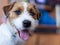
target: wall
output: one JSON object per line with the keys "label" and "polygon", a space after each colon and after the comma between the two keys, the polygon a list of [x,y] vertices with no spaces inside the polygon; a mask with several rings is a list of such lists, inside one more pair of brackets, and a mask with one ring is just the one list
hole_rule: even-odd
{"label": "wall", "polygon": [[3,20],[2,19],[3,14],[4,16],[3,10],[3,6],[7,5],[8,4],[8,0],[0,0],[0,24],[1,24]]}

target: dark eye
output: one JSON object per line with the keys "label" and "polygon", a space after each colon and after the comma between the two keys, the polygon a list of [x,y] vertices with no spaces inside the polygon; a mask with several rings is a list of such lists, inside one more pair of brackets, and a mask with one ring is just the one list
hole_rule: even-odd
{"label": "dark eye", "polygon": [[35,13],[31,11],[30,14],[31,15],[35,15]]}
{"label": "dark eye", "polygon": [[13,11],[18,15],[22,14],[21,13],[21,11],[19,10],[15,10],[17,11]]}
{"label": "dark eye", "polygon": [[31,14],[32,16],[36,14],[34,12],[31,8],[30,12],[30,16]]}

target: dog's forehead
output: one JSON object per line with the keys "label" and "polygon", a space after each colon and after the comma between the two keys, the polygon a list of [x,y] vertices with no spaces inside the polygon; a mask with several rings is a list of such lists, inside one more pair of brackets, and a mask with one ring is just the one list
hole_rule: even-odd
{"label": "dog's forehead", "polygon": [[18,8],[22,8],[24,11],[24,9],[28,9],[29,7],[32,8],[34,6],[32,4],[25,2],[16,2],[14,5],[12,10],[16,10]]}
{"label": "dog's forehead", "polygon": [[23,6],[25,6],[26,8],[27,4],[26,2],[16,2],[14,6],[20,7],[21,6],[25,7]]}

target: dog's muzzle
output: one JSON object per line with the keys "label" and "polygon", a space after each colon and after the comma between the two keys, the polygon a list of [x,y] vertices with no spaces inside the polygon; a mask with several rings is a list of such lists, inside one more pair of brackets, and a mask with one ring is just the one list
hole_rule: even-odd
{"label": "dog's muzzle", "polygon": [[16,28],[18,34],[21,39],[26,41],[27,40],[29,39],[29,36],[31,36],[31,32],[33,32],[29,29],[27,29],[31,27],[31,21],[27,20],[25,20],[24,19],[23,24],[24,29],[21,30],[17,28],[14,24],[11,23],[12,26]]}
{"label": "dog's muzzle", "polygon": [[19,30],[19,35],[21,39],[25,40],[25,41],[29,39],[29,36],[31,36],[31,32],[28,28],[32,27],[31,26],[31,21],[27,20],[25,20],[22,22],[23,24],[24,29],[20,31]]}

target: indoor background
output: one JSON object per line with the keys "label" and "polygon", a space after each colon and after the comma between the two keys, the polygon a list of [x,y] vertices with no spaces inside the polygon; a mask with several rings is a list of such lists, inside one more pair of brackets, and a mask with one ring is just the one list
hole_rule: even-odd
{"label": "indoor background", "polygon": [[[60,15],[60,0],[0,0],[0,26],[2,23],[6,23],[6,18],[4,12],[3,12],[3,6],[7,5],[16,1],[20,1],[21,2],[21,1],[29,2],[37,6],[36,7],[39,11],[41,11],[42,14],[44,15],[45,14],[48,12],[49,15],[52,14],[51,16],[52,16],[52,18],[54,18],[56,20],[56,24],[49,23],[54,21],[49,20],[50,22],[47,22],[45,21],[45,23],[39,22],[40,27],[38,29],[36,29],[28,41],[25,43],[25,45],[60,45],[60,23],[59,23],[60,22],[60,19],[59,20],[60,16],[59,15]],[[50,10],[49,6],[55,7],[55,10],[53,11]],[[43,15],[41,19],[44,21],[44,19],[42,19],[43,18]],[[41,11],[42,8],[44,11]],[[58,30],[56,29],[58,27],[59,29]],[[45,24],[43,26],[41,24]],[[50,18],[48,18],[46,20]],[[41,21],[41,20],[38,20]],[[48,5],[50,5],[48,6]],[[45,7],[45,6],[47,6]],[[48,11],[46,12],[46,11]],[[54,16],[54,15],[56,15]],[[54,12],[55,11],[55,12]],[[44,14],[43,13],[44,13]]]}

